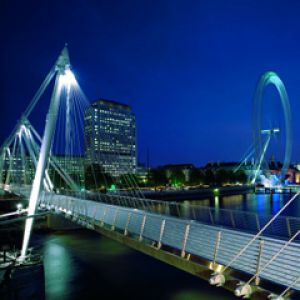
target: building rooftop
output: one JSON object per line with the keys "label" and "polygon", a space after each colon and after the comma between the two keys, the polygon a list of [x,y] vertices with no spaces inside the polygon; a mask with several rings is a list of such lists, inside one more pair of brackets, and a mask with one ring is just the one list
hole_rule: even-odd
{"label": "building rooftop", "polygon": [[167,169],[167,168],[171,169],[182,168],[186,168],[190,169],[195,168],[194,164],[188,163],[186,164],[172,164],[164,165],[163,168]]}
{"label": "building rooftop", "polygon": [[91,106],[93,107],[97,107],[99,105],[104,105],[109,106],[113,108],[123,109],[126,110],[131,111],[131,107],[129,105],[125,104],[112,100],[103,99],[99,99],[93,102],[92,102]]}

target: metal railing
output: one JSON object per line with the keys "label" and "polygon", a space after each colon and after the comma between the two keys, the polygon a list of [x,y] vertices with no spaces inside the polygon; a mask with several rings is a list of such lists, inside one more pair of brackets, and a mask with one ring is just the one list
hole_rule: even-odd
{"label": "metal railing", "polygon": [[[81,200],[75,197],[45,193],[40,201],[43,207],[63,213],[74,221],[92,228],[94,225],[105,227],[111,230],[117,230],[125,235],[130,235],[140,241],[144,240],[154,242],[157,249],[165,245],[179,250],[181,257],[189,259],[191,255],[196,255],[213,263],[225,266],[231,263],[230,268],[244,272],[251,275],[257,279],[264,279],[288,287],[292,284],[293,289],[300,291],[300,283],[298,279],[300,275],[300,244],[291,239],[288,243],[282,240],[263,236],[253,239],[256,235],[204,224],[191,220],[187,220],[137,209],[123,207],[87,200]],[[240,251],[249,245],[242,254]],[[297,232],[293,239],[297,237]]]}
{"label": "metal railing", "polygon": [[[76,197],[80,199],[90,200],[124,207],[140,209],[148,212],[152,212],[158,214],[177,217],[183,219],[198,221],[209,225],[220,226],[240,230],[251,233],[259,232],[272,218],[272,215],[262,215],[257,213],[239,210],[234,210],[197,205],[188,204],[180,202],[154,200],[117,194],[112,194],[94,193],[86,191],[80,192],[66,191],[61,191],[64,195]],[[284,216],[280,215],[264,232],[264,236],[272,236],[287,239],[291,238],[300,228],[300,217]],[[28,186],[20,187],[11,186],[11,190],[15,190],[19,193],[28,196],[30,193],[30,189]],[[300,235],[297,239],[300,240]]]}
{"label": "metal railing", "polygon": [[[258,232],[272,219],[273,215],[262,215],[257,213],[239,210],[234,210],[217,208],[205,206],[188,204],[180,202],[155,200],[110,194],[103,194],[87,192],[81,193],[65,192],[66,195],[73,196],[83,199],[96,201],[119,206],[139,209],[163,215],[173,216],[183,219],[198,221],[209,225],[220,226],[240,230],[251,233],[255,233]],[[300,218],[289,216],[281,216],[283,215],[277,217],[267,229],[262,233],[266,236],[273,236],[288,239],[294,235],[300,228]],[[296,240],[300,240],[299,236]]]}
{"label": "metal railing", "polygon": [[[46,208],[65,212],[67,216],[72,217],[74,221],[80,221],[82,225],[92,226],[96,224],[103,226],[109,226],[111,230],[121,230],[126,235],[137,236],[139,241],[146,239],[155,242],[158,250],[163,244],[180,250],[182,258],[189,258],[191,254],[210,260],[214,264],[221,264],[225,267],[221,274],[217,271],[209,281],[213,284],[224,284],[225,280],[223,272],[229,267],[252,275],[250,281],[237,287],[235,291],[237,296],[251,295],[251,287],[249,283],[254,279],[257,285],[261,278],[283,285],[287,287],[281,294],[285,296],[290,289],[300,291],[300,244],[294,241],[299,238],[300,226],[300,218],[280,216],[280,214],[284,207],[278,212],[278,216],[263,216],[250,212],[222,209],[171,202],[143,199],[128,196],[86,193],[76,193],[72,192],[65,195],[43,192],[41,202]],[[225,227],[256,233],[252,234],[229,230]],[[274,239],[266,236],[286,237],[289,241]],[[284,205],[286,206],[297,197],[299,192]]]}

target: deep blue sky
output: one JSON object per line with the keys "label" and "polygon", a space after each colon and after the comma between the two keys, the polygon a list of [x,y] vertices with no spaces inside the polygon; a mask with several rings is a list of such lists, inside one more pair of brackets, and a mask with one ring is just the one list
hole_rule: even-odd
{"label": "deep blue sky", "polygon": [[[0,82],[1,120],[0,143],[8,135],[66,42],[68,42],[72,64],[81,85],[89,99],[104,98],[117,100],[132,105],[137,117],[139,159],[145,161],[146,149],[149,148],[151,165],[170,163],[192,163],[202,165],[209,161],[221,160],[226,161],[239,160],[252,141],[252,103],[255,86],[260,75],[267,70],[275,70],[284,81],[290,97],[294,135],[293,159],[300,161],[299,148],[300,127],[298,123],[298,113],[300,109],[300,5],[300,1],[253,0],[161,1],[95,1],[80,0],[66,1],[25,1],[3,0],[0,5]],[[41,117],[40,124],[45,122]]]}

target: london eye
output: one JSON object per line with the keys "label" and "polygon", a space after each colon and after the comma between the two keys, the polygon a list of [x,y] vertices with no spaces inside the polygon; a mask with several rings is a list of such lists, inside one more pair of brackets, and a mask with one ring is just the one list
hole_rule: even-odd
{"label": "london eye", "polygon": [[[258,82],[256,89],[253,105],[253,131],[255,155],[255,162],[253,176],[251,181],[253,184],[259,180],[263,180],[270,185],[281,185],[285,180],[286,174],[290,164],[292,151],[292,140],[291,113],[289,99],[284,84],[278,75],[274,72],[268,71],[263,74]],[[275,86],[275,92],[279,94],[279,99],[270,93],[268,86]],[[278,169],[275,175],[274,169]],[[270,91],[274,93],[274,89]]]}

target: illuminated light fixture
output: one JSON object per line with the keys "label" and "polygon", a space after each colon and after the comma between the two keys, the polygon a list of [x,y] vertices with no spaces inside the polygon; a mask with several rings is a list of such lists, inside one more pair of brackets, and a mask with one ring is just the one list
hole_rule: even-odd
{"label": "illuminated light fixture", "polygon": [[261,134],[268,134],[266,135],[270,134],[268,135],[273,134],[280,132],[280,129],[279,128],[275,128],[273,129],[269,129],[261,130]]}
{"label": "illuminated light fixture", "polygon": [[117,188],[115,184],[112,184],[108,190],[114,192],[112,191],[116,191]]}
{"label": "illuminated light fixture", "polygon": [[219,195],[219,189],[217,188],[216,187],[213,191],[214,195]]}
{"label": "illuminated light fixture", "polygon": [[68,68],[63,72],[65,73],[60,76],[60,83],[65,87],[68,89],[70,89],[70,87],[75,85],[76,83],[76,79],[73,72]]}
{"label": "illuminated light fixture", "polygon": [[21,140],[22,134],[26,129],[27,128],[23,125],[21,125],[18,133],[18,136]]}
{"label": "illuminated light fixture", "polygon": [[21,211],[23,207],[24,206],[20,203],[19,202],[16,206],[18,211]]}
{"label": "illuminated light fixture", "polygon": [[214,272],[209,280],[209,283],[212,285],[216,285],[218,287],[223,286],[225,282],[225,276],[223,274],[215,272],[215,274]]}

